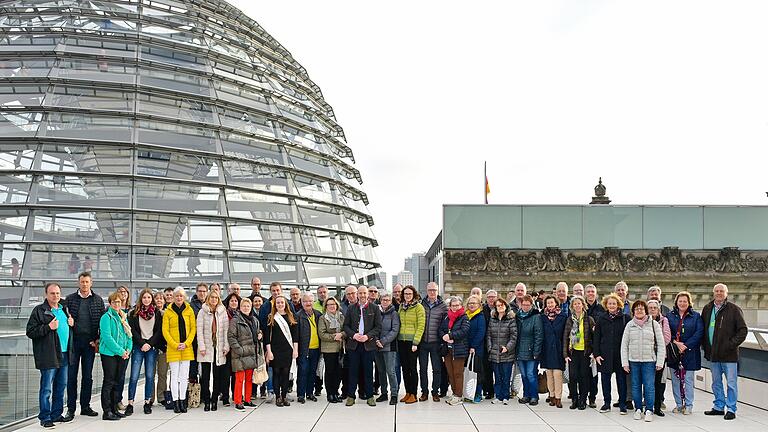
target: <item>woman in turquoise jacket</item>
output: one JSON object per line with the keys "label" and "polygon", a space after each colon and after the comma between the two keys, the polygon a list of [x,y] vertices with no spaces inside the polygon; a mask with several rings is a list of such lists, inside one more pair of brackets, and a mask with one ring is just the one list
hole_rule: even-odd
{"label": "woman in turquoise jacket", "polygon": [[100,338],[99,345],[100,359],[103,371],[103,380],[101,392],[101,404],[104,411],[103,420],[118,420],[126,415],[118,411],[117,404],[120,398],[118,384],[120,377],[125,375],[129,356],[132,349],[132,336],[126,314],[121,310],[122,302],[120,294],[115,292],[108,297],[109,307],[100,320]]}

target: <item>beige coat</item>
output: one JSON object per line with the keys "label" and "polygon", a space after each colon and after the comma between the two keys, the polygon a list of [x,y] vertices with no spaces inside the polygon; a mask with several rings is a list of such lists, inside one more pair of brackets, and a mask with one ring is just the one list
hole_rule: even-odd
{"label": "beige coat", "polygon": [[[215,318],[217,322],[216,349],[216,365],[219,366],[226,363],[226,352],[230,350],[228,339],[229,319],[225,307],[219,303],[215,313],[212,313],[208,304],[206,303],[202,307],[197,317],[197,338],[198,343],[197,362],[213,362],[213,344],[212,329],[213,319]],[[202,349],[206,351],[205,355],[201,354]]]}

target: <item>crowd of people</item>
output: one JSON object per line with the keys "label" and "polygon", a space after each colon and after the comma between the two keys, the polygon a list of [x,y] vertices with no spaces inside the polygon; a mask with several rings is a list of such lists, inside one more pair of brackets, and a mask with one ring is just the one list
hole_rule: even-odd
{"label": "crowd of people", "polygon": [[[33,309],[25,333],[32,339],[35,365],[41,374],[39,421],[44,428],[73,420],[78,400],[82,416],[99,416],[90,406],[95,356],[98,352],[103,373],[101,392],[102,419],[114,421],[133,414],[140,373],[144,372],[143,414],[151,414],[155,400],[165,409],[187,413],[192,387],[200,389],[199,399],[204,411],[218,411],[219,405],[245,411],[259,396],[279,407],[315,402],[324,390],[327,402],[353,406],[359,398],[372,407],[381,402],[412,404],[429,400],[453,404],[489,402],[506,406],[515,396],[520,404],[538,405],[540,392],[546,394],[545,404],[563,409],[563,384],[567,382],[571,410],[597,409],[598,380],[602,389],[601,414],[617,407],[622,415],[632,412],[636,421],[665,416],[664,390],[670,378],[674,397],[673,414],[693,414],[695,370],[701,370],[701,351],[711,364],[714,405],[703,414],[731,419],[736,418],[738,348],[748,333],[741,308],[728,300],[728,287],[720,282],[713,287],[713,298],[700,312],[694,311],[691,293],[678,292],[671,307],[662,303],[661,288],[652,285],[643,296],[630,303],[628,285],[622,281],[600,299],[595,284],[571,286],[559,281],[550,293],[528,294],[526,285],[520,282],[504,299],[496,291],[473,288],[466,300],[454,295],[444,300],[438,293],[438,284],[428,283],[423,300],[414,286],[395,285],[391,292],[364,286],[347,285],[342,299],[331,296],[323,284],[313,293],[292,287],[286,297],[279,281],[269,284],[270,298],[262,298],[260,278],[252,278],[250,295],[241,294],[240,286],[198,283],[190,299],[182,286],[157,292],[143,288],[132,305],[130,289],[122,285],[104,300],[92,290],[92,276],[86,271],[78,276],[79,289],[62,300],[59,284],[47,283],[44,302]],[[465,367],[478,374],[477,384],[464,383]],[[618,401],[612,402],[612,382],[617,387]],[[122,401],[127,373],[128,398]],[[295,399],[288,396],[295,384]]]}

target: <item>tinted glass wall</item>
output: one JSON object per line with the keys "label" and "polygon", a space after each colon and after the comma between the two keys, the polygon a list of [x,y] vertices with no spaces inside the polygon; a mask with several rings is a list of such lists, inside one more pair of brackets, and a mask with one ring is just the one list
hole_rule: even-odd
{"label": "tinted glass wall", "polygon": [[24,297],[39,295],[41,283],[51,280],[73,285],[79,271],[93,271],[96,287],[109,288],[127,282],[134,288],[188,285],[197,281],[248,282],[252,276],[297,286],[342,285],[368,277],[378,267],[367,199],[343,132],[321,92],[291,55],[256,23],[223,1],[130,1],[28,0],[0,2],[0,300],[0,304],[19,304]]}

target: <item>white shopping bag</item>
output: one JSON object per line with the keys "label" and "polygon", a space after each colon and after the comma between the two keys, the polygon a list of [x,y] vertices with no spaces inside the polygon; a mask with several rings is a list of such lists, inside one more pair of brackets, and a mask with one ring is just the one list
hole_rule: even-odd
{"label": "white shopping bag", "polygon": [[476,390],[477,384],[477,374],[474,370],[474,366],[475,354],[473,353],[469,355],[466,367],[464,369],[464,384],[463,393],[464,397],[470,399],[474,398]]}

